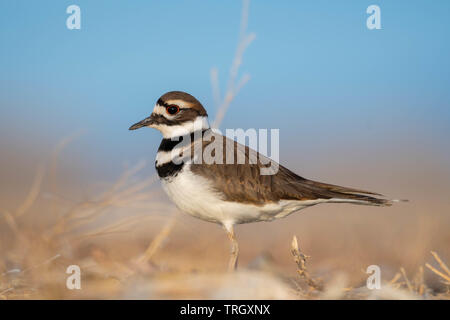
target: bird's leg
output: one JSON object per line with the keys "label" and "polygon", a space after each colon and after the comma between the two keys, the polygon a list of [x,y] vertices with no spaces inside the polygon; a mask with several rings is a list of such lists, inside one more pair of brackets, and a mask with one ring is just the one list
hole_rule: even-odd
{"label": "bird's leg", "polygon": [[239,252],[238,243],[235,237],[235,236],[232,224],[231,226],[225,226],[226,231],[229,238],[231,242],[231,252],[229,262],[229,268],[228,266],[229,271],[235,271],[237,268],[238,258]]}

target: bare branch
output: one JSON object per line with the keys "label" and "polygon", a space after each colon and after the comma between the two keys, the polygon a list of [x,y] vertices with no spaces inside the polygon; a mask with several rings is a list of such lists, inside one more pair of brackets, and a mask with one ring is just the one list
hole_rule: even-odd
{"label": "bare branch", "polygon": [[220,96],[218,75],[218,71],[215,67],[211,71],[211,81],[214,99],[218,111],[215,119],[212,125],[213,128],[218,128],[222,122],[229,107],[232,101],[243,86],[249,81],[250,77],[247,73],[241,79],[237,80],[240,66],[241,66],[243,60],[243,56],[246,50],[256,36],[254,33],[247,34],[248,16],[249,6],[250,0],[243,0],[243,4],[240,27],[239,40],[231,67],[227,84],[227,88],[222,101]]}

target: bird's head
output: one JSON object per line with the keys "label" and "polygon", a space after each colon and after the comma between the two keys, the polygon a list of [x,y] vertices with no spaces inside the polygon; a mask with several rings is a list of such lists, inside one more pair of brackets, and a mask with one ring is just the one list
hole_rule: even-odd
{"label": "bird's head", "polygon": [[151,115],[143,120],[131,126],[128,130],[135,130],[144,127],[149,127],[154,128],[160,131],[164,138],[169,138],[186,135],[198,130],[208,129],[209,125],[206,111],[200,102],[194,97],[187,93],[179,91],[171,91],[163,95],[158,99]]}

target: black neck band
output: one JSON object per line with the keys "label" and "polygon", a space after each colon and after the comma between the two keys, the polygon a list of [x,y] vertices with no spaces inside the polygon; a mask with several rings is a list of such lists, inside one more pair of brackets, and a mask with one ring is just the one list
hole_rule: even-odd
{"label": "black neck band", "polygon": [[[161,142],[160,147],[159,145],[158,151],[170,151],[174,149],[177,145],[182,143],[184,139],[187,135],[183,136],[180,136],[172,138],[164,138]],[[200,135],[202,139],[204,134],[207,129],[201,130],[201,134],[199,131],[195,131],[190,134],[190,140],[188,140],[192,143],[196,137],[196,135]]]}

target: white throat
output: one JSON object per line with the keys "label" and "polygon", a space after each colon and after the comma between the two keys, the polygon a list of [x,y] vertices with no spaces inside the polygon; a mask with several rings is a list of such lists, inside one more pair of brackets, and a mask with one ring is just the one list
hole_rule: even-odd
{"label": "white throat", "polygon": [[200,131],[202,130],[209,129],[210,127],[207,116],[198,116],[195,120],[191,121],[185,122],[179,125],[169,125],[161,124],[153,126],[152,127],[160,131],[165,139],[169,139],[190,134],[196,131]]}

